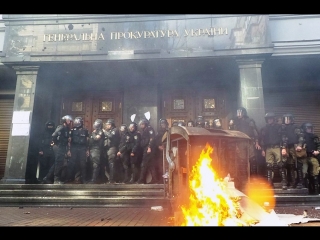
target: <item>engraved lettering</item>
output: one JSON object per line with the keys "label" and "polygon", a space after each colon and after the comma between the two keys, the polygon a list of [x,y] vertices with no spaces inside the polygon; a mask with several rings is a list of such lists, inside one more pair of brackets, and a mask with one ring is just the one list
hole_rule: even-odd
{"label": "engraved lettering", "polygon": [[103,39],[101,40],[105,40],[103,34],[101,32],[98,38],[98,40]]}
{"label": "engraved lettering", "polygon": [[117,33],[115,32],[111,32],[111,41],[113,39],[117,39]]}

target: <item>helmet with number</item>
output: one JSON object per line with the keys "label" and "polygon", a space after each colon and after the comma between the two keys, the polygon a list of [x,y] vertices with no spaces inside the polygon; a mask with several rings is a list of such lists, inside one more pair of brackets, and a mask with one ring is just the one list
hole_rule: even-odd
{"label": "helmet with number", "polygon": [[222,124],[220,118],[215,118],[217,119],[214,119],[213,123],[213,127],[216,129],[222,129]]}
{"label": "helmet with number", "polygon": [[110,124],[112,127],[115,127],[115,120],[113,119],[107,119],[106,124]]}
{"label": "helmet with number", "polygon": [[93,125],[93,128],[96,130],[102,129],[103,125],[103,123],[101,119],[96,119]]}
{"label": "helmet with number", "polygon": [[276,121],[276,116],[274,112],[267,112],[265,115],[265,119],[266,123],[268,123],[268,119],[273,119],[275,123]]}
{"label": "helmet with number", "polygon": [[68,121],[72,122],[73,120],[73,119],[70,115],[66,115],[62,117],[61,120],[62,125],[63,123],[67,123],[67,121]]}
{"label": "helmet with number", "polygon": [[290,113],[286,113],[288,114],[284,114],[282,118],[282,123],[285,124],[290,124],[294,123],[294,116]]}
{"label": "helmet with number", "polygon": [[303,123],[301,127],[302,128],[304,132],[309,133],[313,133],[314,128],[313,130],[313,124],[312,124],[309,122],[306,123]]}
{"label": "helmet with number", "polygon": [[164,124],[164,128],[167,128],[169,125],[168,121],[166,120],[168,119],[161,118],[159,121],[159,125],[161,128]]}
{"label": "helmet with number", "polygon": [[193,121],[191,120],[190,119],[187,123],[187,127],[194,127],[195,126]]}
{"label": "helmet with number", "polygon": [[204,128],[205,126],[205,121],[203,117],[204,116],[199,116],[196,118],[195,125],[196,127],[200,127]]}
{"label": "helmet with number", "polygon": [[180,126],[185,126],[186,125],[185,122],[181,121],[180,122],[179,120],[177,125]]}
{"label": "helmet with number", "polygon": [[128,129],[126,124],[122,124],[120,127],[120,132],[126,132],[127,130]]}
{"label": "helmet with number", "polygon": [[55,123],[52,121],[50,120],[46,122],[45,125],[45,130],[49,132],[52,132],[53,134],[55,127]]}
{"label": "helmet with number", "polygon": [[146,125],[143,127],[147,127],[149,125],[149,121],[146,119],[144,118],[140,120],[139,123],[140,128],[141,126],[142,125]]}
{"label": "helmet with number", "polygon": [[243,107],[239,107],[237,110],[237,117],[240,118],[248,116],[247,115],[247,110]]}
{"label": "helmet with number", "polygon": [[83,127],[83,118],[81,117],[76,117],[73,124],[74,127],[79,128]]}
{"label": "helmet with number", "polygon": [[137,123],[133,122],[131,122],[128,127],[128,128],[130,132],[134,132],[137,131],[138,125],[137,127]]}

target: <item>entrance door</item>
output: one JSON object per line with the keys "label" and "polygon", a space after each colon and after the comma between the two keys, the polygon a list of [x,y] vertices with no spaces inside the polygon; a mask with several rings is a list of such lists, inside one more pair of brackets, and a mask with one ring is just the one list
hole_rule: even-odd
{"label": "entrance door", "polygon": [[163,118],[166,118],[170,126],[172,126],[172,123],[176,121],[181,121],[187,123],[188,120],[195,120],[195,100],[194,95],[195,97],[194,91],[189,89],[169,89],[163,91],[162,100],[162,110]]}
{"label": "entrance door", "polygon": [[61,117],[68,114],[72,116],[73,118],[78,117],[82,117],[84,120],[84,125],[90,132],[93,130],[92,125],[96,119],[101,119],[105,123],[108,118],[113,118],[117,127],[119,127],[122,123],[122,93],[118,92],[102,92],[104,93],[96,92],[92,92],[89,94],[84,94],[70,95],[64,98],[62,105]]}
{"label": "entrance door", "polygon": [[201,88],[177,89],[167,89],[163,90],[162,99],[162,112],[163,118],[166,118],[171,126],[173,122],[177,121],[181,121],[186,122],[190,120],[195,121],[197,116],[203,116],[210,129],[214,119],[218,117],[222,120],[223,124],[223,128],[226,129],[225,97],[224,90],[211,87],[205,89]]}

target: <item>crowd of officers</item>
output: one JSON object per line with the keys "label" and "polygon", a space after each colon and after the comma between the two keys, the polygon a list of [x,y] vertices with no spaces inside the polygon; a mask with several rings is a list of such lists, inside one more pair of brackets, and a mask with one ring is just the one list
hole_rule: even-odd
{"label": "crowd of officers", "polygon": [[96,119],[93,125],[93,130],[91,133],[84,127],[82,117],[76,117],[74,120],[69,114],[61,118],[61,124],[55,128],[54,121],[46,121],[44,133],[42,137],[39,149],[40,162],[39,178],[42,183],[49,184],[79,183],[86,184],[109,183],[134,183],[143,184],[147,183],[147,173],[150,172],[151,178],[150,184],[159,183],[163,183],[163,167],[162,152],[163,148],[162,137],[168,128],[169,125],[166,119],[160,119],[158,132],[155,132],[147,119],[141,119],[139,123],[131,122],[128,126],[123,124],[118,128],[115,124],[114,119],[108,119],[105,123],[100,119]]}
{"label": "crowd of officers", "polygon": [[[45,131],[39,147],[40,163],[39,179],[44,183],[62,184],[67,183],[123,183],[127,184],[134,183],[142,184],[147,183],[147,172],[151,173],[151,179],[148,183],[163,183],[163,143],[162,138],[169,126],[168,121],[164,119],[159,119],[159,129],[156,133],[147,119],[141,119],[138,125],[134,121],[127,125],[123,124],[118,128],[115,124],[114,119],[108,119],[105,123],[100,119],[96,119],[93,125],[94,130],[90,133],[83,125],[83,118],[77,117],[73,120],[69,114],[62,118],[61,124],[55,128],[54,122],[48,121],[45,125]],[[228,122],[228,130],[236,130],[247,134],[252,140],[250,144],[244,143],[238,145],[236,150],[239,160],[249,158],[251,175],[262,175],[273,187],[276,170],[280,177],[282,189],[295,188],[308,188],[310,194],[319,194],[319,162],[320,144],[319,137],[314,133],[312,123],[306,122],[300,126],[295,123],[293,114],[288,113],[279,118],[272,111],[265,114],[266,125],[259,131],[253,119],[249,117],[245,108],[239,106],[234,117]],[[195,121],[190,120],[186,123],[177,121],[172,123],[173,126],[201,127],[211,129],[222,129],[221,119],[217,118],[208,122],[202,116],[198,116]],[[264,164],[262,168],[258,161],[262,158]]]}
{"label": "crowd of officers", "polygon": [[320,144],[319,137],[314,132],[314,127],[312,123],[306,122],[301,125],[296,124],[293,114],[289,113],[284,114],[279,118],[272,112],[266,112],[265,117],[266,125],[258,130],[253,119],[248,116],[245,108],[241,107],[237,109],[236,118],[231,119],[228,126],[230,130],[237,130],[245,133],[253,140],[247,149],[245,145],[239,147],[239,159],[249,151],[250,170],[252,175],[258,174],[257,159],[262,156],[264,160],[266,171],[262,173],[272,187],[274,184],[274,177],[277,172],[280,177],[282,189],[295,188],[299,189],[304,188],[308,188],[310,194],[319,194],[319,158]]}

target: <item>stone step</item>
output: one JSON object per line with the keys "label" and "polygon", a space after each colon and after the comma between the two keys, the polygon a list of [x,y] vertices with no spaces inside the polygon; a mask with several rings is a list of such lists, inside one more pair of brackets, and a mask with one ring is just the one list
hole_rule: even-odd
{"label": "stone step", "polygon": [[0,184],[0,206],[20,206],[18,207],[28,206],[51,207],[49,206],[70,207],[148,207],[157,206],[170,207],[170,201],[165,197],[164,184],[62,184],[58,185],[54,184]]}

